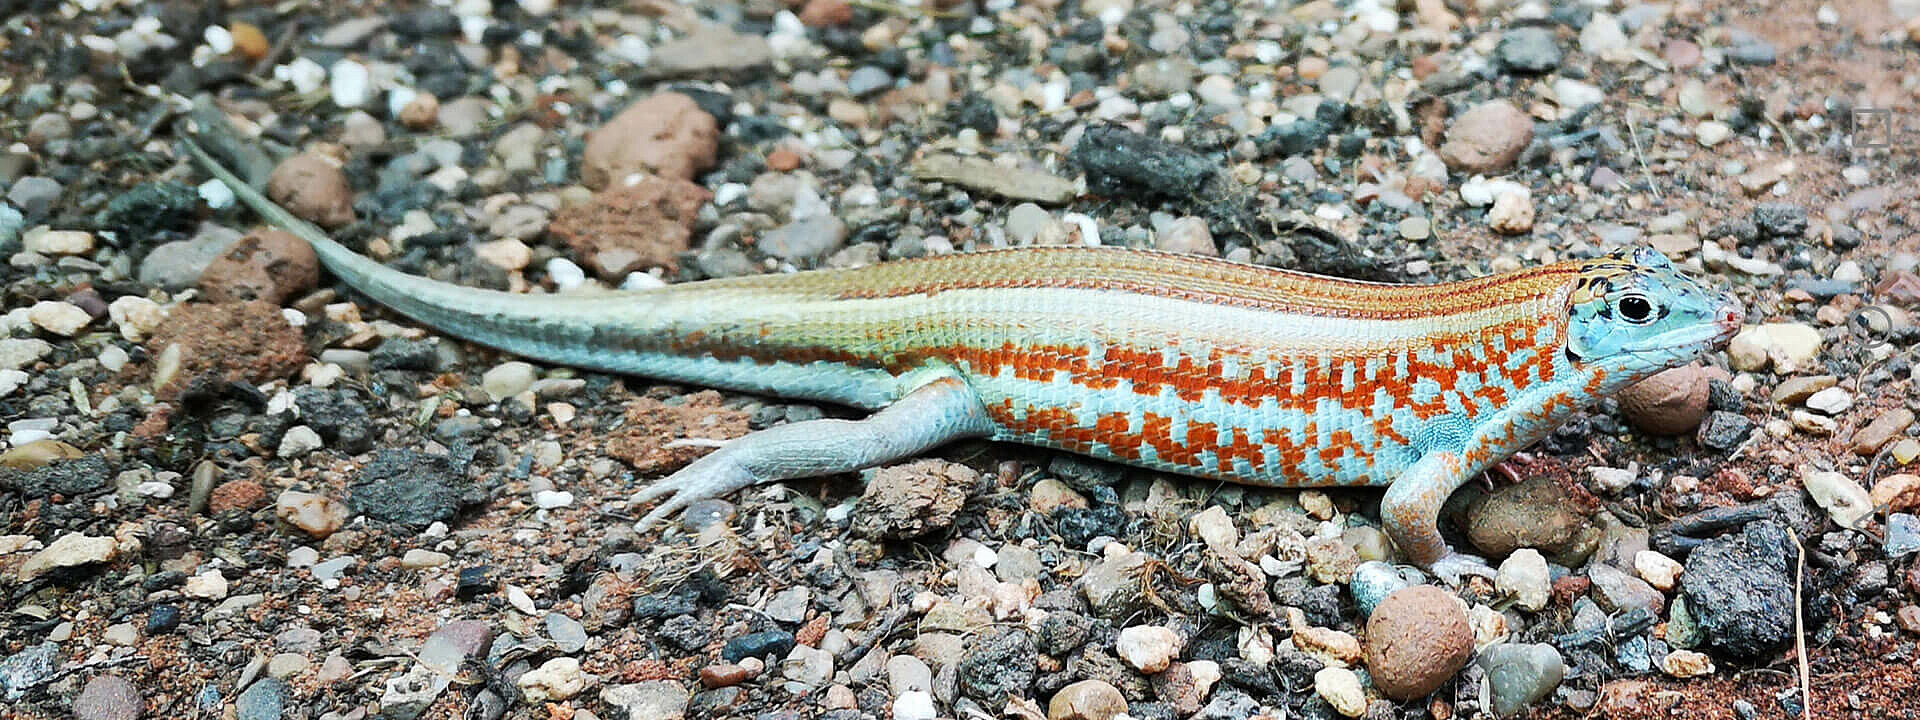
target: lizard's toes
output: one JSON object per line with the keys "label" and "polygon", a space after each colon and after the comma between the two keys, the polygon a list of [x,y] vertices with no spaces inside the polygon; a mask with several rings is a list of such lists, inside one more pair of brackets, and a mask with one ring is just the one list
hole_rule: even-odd
{"label": "lizard's toes", "polygon": [[724,495],[756,484],[760,480],[741,463],[733,461],[732,453],[724,448],[697,460],[671,475],[657,481],[636,493],[630,500],[631,505],[636,507],[664,497],[664,501],[645,515],[634,527],[636,532],[644,532],[659,525],[671,515],[699,501]]}
{"label": "lizard's toes", "polygon": [[688,492],[681,490],[646,514],[634,526],[635,533],[644,533],[660,524],[674,513],[704,498]]}

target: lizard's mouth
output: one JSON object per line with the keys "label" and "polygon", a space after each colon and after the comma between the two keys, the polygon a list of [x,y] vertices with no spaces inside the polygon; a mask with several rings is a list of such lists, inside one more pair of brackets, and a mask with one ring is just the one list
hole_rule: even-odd
{"label": "lizard's mouth", "polygon": [[1675,329],[1652,337],[1626,348],[1629,353],[1668,358],[1678,362],[1689,360],[1727,342],[1741,329],[1744,313],[1742,302],[1730,294],[1723,294],[1721,304],[1711,320]]}

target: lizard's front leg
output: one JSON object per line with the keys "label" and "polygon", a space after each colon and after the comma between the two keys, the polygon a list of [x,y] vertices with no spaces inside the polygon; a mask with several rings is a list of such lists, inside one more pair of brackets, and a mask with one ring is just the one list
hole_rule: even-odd
{"label": "lizard's front leg", "polygon": [[979,399],[962,379],[947,377],[931,381],[863,420],[818,419],[768,428],[736,439],[639,492],[631,501],[636,505],[671,495],[636,524],[636,531],[644,532],[677,511],[699,500],[714,497],[762,483],[855,471],[922,452],[957,439],[990,435],[994,427]]}
{"label": "lizard's front leg", "polygon": [[1450,495],[1468,479],[1468,469],[1464,466],[1458,453],[1450,451],[1434,451],[1426,454],[1391,483],[1382,499],[1381,512],[1384,529],[1410,561],[1450,582],[1456,582],[1461,574],[1492,574],[1485,562],[1479,558],[1450,551],[1441,537],[1437,526],[1440,509]]}

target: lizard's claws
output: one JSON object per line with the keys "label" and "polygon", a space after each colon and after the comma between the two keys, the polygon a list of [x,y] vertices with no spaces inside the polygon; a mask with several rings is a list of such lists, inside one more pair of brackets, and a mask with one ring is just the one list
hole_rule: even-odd
{"label": "lizard's claws", "polygon": [[702,457],[669,476],[656,481],[630,498],[631,505],[636,507],[663,497],[667,498],[633,525],[636,533],[644,533],[660,524],[674,513],[702,500],[721,496],[756,484],[760,480],[734,459],[736,455],[723,448]]}

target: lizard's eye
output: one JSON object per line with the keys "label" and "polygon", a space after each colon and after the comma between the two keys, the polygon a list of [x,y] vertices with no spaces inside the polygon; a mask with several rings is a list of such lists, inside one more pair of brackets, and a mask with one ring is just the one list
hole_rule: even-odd
{"label": "lizard's eye", "polygon": [[1654,319],[1655,309],[1651,301],[1643,295],[1631,294],[1620,299],[1617,306],[1620,316],[1628,322],[1636,324],[1644,324]]}

